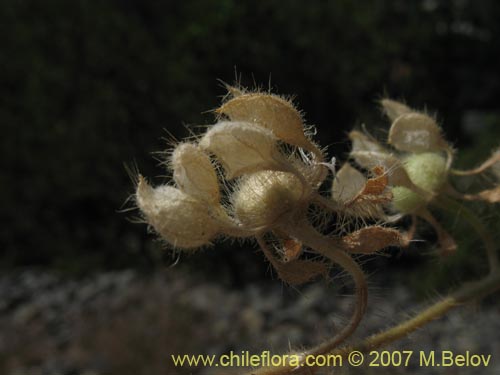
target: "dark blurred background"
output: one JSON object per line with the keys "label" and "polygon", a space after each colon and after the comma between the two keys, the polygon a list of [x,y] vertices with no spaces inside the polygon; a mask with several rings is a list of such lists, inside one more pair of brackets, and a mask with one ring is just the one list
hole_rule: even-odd
{"label": "dark blurred background", "polygon": [[[232,84],[238,76],[244,86],[270,88],[276,93],[295,96],[298,107],[303,110],[308,123],[318,126],[317,140],[339,158],[347,154],[346,131],[363,123],[376,134],[388,127],[376,106],[376,100],[385,95],[404,100],[414,107],[436,112],[450,141],[467,151],[459,162],[470,165],[488,154],[499,138],[500,58],[500,3],[496,1],[449,0],[319,1],[308,3],[297,1],[198,0],[180,1],[61,1],[7,0],[0,4],[0,121],[1,131],[0,232],[0,266],[5,269],[33,266],[79,275],[94,271],[130,268],[149,270],[175,261],[147,231],[145,226],[132,223],[135,213],[121,211],[132,206],[126,202],[134,188],[127,169],[137,169],[150,178],[166,174],[152,153],[166,150],[168,133],[180,139],[188,134],[185,125],[211,124],[214,118],[208,111],[216,107],[225,91],[218,79]],[[231,251],[229,242],[216,247],[183,263],[225,266],[234,282],[245,275],[233,267],[262,259],[252,251]]]}

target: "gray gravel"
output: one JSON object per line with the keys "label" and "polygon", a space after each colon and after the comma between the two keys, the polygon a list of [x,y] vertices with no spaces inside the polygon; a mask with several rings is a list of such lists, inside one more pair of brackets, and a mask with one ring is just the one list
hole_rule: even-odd
{"label": "gray gravel", "polygon": [[[39,375],[178,374],[221,374],[220,369],[174,368],[170,360],[170,354],[223,354],[232,350],[237,353],[245,349],[257,354],[264,349],[279,353],[311,346],[332,335],[344,324],[351,308],[352,297],[348,289],[336,288],[322,281],[299,288],[288,288],[276,280],[248,285],[241,290],[228,289],[209,281],[198,280],[174,269],[148,277],[140,276],[133,271],[111,272],[78,281],[67,281],[45,272],[25,271],[3,275],[0,280],[0,373],[8,375]],[[413,350],[414,354],[408,368],[338,368],[335,373],[398,374],[500,374],[500,310],[498,306],[475,306],[462,306],[386,350]],[[403,286],[380,288],[376,280],[371,279],[370,308],[354,339],[378,332],[412,314],[421,307]],[[417,363],[418,351],[431,352],[447,350],[460,353],[492,354],[489,367],[418,368]]]}

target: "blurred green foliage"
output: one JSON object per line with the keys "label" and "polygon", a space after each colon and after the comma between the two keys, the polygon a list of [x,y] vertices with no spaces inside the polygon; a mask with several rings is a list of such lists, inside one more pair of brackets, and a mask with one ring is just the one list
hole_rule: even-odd
{"label": "blurred green foliage", "polygon": [[269,82],[276,93],[294,94],[309,123],[318,125],[320,142],[340,157],[347,149],[345,132],[354,125],[365,122],[370,126],[382,124],[374,100],[385,94],[404,99],[413,106],[437,110],[450,139],[459,145],[470,146],[470,138],[459,128],[466,110],[497,111],[500,89],[498,37],[500,33],[500,3],[496,1],[415,1],[387,0],[374,2],[345,0],[312,2],[292,1],[205,0],[161,1],[7,0],[0,4],[0,91],[1,161],[0,202],[2,222],[0,229],[1,263],[6,267],[24,265],[50,265],[75,271],[146,264],[153,259],[159,246],[152,245],[144,226],[132,225],[120,211],[134,187],[123,165],[136,166],[148,177],[159,173],[150,152],[165,149],[166,130],[180,139],[188,133],[183,124],[208,124],[214,116],[203,112],[215,108],[224,91],[216,79],[232,83],[237,71],[245,85],[254,86],[254,81],[266,88]]}

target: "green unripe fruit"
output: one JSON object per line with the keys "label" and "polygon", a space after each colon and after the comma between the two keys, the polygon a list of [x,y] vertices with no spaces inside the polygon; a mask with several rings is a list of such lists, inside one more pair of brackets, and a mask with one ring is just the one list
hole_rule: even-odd
{"label": "green unripe fruit", "polygon": [[[414,184],[421,189],[431,193],[435,193],[439,191],[445,182],[447,175],[446,160],[441,154],[428,152],[426,153],[413,154],[406,158],[404,162],[404,167],[409,177]],[[401,186],[397,186],[392,189],[393,197],[393,204],[395,209],[403,213],[411,213],[427,203],[426,198],[406,187]]]}

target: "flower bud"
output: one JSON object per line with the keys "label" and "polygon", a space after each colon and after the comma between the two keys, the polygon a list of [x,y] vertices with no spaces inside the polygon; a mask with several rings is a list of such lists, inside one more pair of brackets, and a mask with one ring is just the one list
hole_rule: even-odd
{"label": "flower bud", "polygon": [[189,143],[182,143],[177,146],[172,155],[171,160],[173,171],[173,178],[179,188],[185,193],[204,201],[216,204],[220,199],[220,194],[217,176],[214,168],[207,154],[200,150],[196,145]]}
{"label": "flower bud", "polygon": [[232,198],[235,216],[244,224],[253,228],[266,227],[271,227],[282,218],[293,211],[305,196],[301,182],[294,174],[277,171],[260,171],[244,177],[240,183]]}
{"label": "flower bud", "polygon": [[256,93],[251,93],[238,96],[224,103],[216,112],[226,115],[233,121],[243,121],[253,123],[268,129],[272,131],[275,136],[283,141],[312,151],[317,149],[305,135],[304,131],[302,117],[300,113],[290,102],[275,95]]}
{"label": "flower bud", "polygon": [[143,213],[147,221],[161,237],[174,246],[179,248],[188,249],[196,248],[210,243],[210,240],[218,233],[219,229],[218,225],[211,217],[209,211],[209,206],[193,197],[172,186],[163,185],[156,188],[149,186],[142,176],[139,176],[139,182],[136,193],[136,201],[139,208]]}
{"label": "flower bud", "polygon": [[209,129],[201,140],[199,144],[201,148],[209,151],[216,155],[225,168],[227,178],[231,179],[245,173],[250,173],[262,169],[274,169],[278,167],[279,152],[276,145],[276,139],[270,131],[246,122],[220,122]]}
{"label": "flower bud", "polygon": [[408,113],[400,116],[394,121],[389,132],[388,143],[393,145],[397,150],[412,152],[420,152],[437,151],[449,147],[441,135],[441,131],[434,119],[427,115],[420,113]]}

